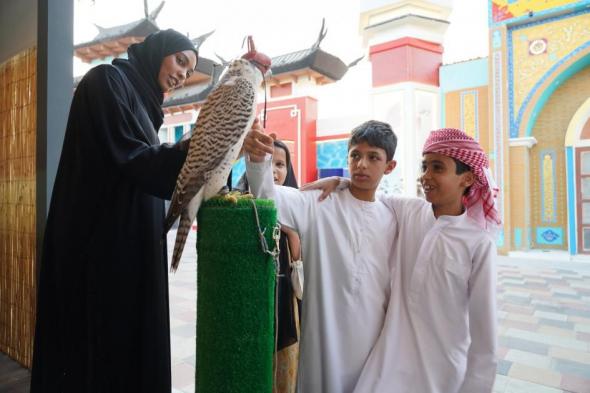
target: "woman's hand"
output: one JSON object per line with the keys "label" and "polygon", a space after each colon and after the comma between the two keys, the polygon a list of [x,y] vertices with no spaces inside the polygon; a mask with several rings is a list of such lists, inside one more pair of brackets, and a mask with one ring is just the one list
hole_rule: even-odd
{"label": "woman's hand", "polygon": [[306,184],[299,188],[303,191],[316,190],[323,190],[318,200],[322,201],[327,198],[330,194],[341,186],[341,188],[349,188],[349,180],[335,176],[317,180],[311,183]]}
{"label": "woman's hand", "polygon": [[255,120],[251,129],[244,140],[243,147],[244,152],[249,156],[250,161],[255,162],[260,162],[264,161],[266,154],[272,155],[274,150],[273,142],[276,136],[274,134],[266,135],[263,128],[262,128],[258,119]]}

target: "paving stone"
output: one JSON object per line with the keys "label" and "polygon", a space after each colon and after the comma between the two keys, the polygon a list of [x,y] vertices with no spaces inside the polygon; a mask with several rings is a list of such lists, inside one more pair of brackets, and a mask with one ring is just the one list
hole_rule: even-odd
{"label": "paving stone", "polygon": [[557,358],[552,360],[552,369],[562,374],[567,374],[576,375],[583,378],[590,380],[590,366],[587,364],[574,361],[570,360],[560,359]]}
{"label": "paving stone", "polygon": [[498,361],[497,368],[497,374],[504,375],[508,375],[509,370],[512,365],[512,362],[505,360],[502,359]]}

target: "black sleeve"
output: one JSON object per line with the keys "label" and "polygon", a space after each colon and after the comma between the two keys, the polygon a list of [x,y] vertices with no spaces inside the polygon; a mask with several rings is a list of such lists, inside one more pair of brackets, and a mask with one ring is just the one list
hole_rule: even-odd
{"label": "black sleeve", "polygon": [[147,141],[141,122],[131,108],[129,96],[132,92],[128,91],[122,78],[118,71],[110,66],[105,66],[85,79],[85,90],[87,105],[92,105],[89,111],[95,139],[99,149],[104,150],[107,162],[112,162],[122,176],[144,192],[163,199],[170,199],[174,190],[177,176],[186,158],[188,147],[187,143],[150,145]]}

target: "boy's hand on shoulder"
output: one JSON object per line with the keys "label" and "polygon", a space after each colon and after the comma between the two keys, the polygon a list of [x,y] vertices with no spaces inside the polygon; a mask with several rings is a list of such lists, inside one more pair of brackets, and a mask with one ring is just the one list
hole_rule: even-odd
{"label": "boy's hand on shoulder", "polygon": [[[300,188],[302,191],[317,190],[321,190],[322,192],[318,199],[319,201],[323,201],[325,199],[333,192],[338,189],[341,184],[341,178],[337,176],[330,177],[324,178],[304,185]],[[348,187],[347,181],[346,183],[344,188]]]}
{"label": "boy's hand on shoulder", "polygon": [[277,137],[273,134],[269,135],[265,134],[264,130],[260,124],[259,120],[256,118],[251,129],[244,140],[243,147],[244,151],[252,162],[260,162],[264,161],[266,154],[272,155],[274,150],[273,145],[274,139]]}

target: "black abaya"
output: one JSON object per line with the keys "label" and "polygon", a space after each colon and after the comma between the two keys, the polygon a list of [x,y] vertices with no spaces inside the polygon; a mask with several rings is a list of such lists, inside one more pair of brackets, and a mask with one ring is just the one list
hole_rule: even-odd
{"label": "black abaya", "polygon": [[149,95],[138,81],[142,77],[133,66],[130,52],[130,64],[101,65],[90,70],[79,84],[73,99],[46,227],[38,292],[36,332],[33,362],[31,392],[171,393],[171,373],[167,253],[163,235],[164,203],[162,198],[170,198],[177,175],[186,157],[186,150],[178,145],[160,145],[157,135],[162,119],[157,97],[155,102],[145,101]]}

